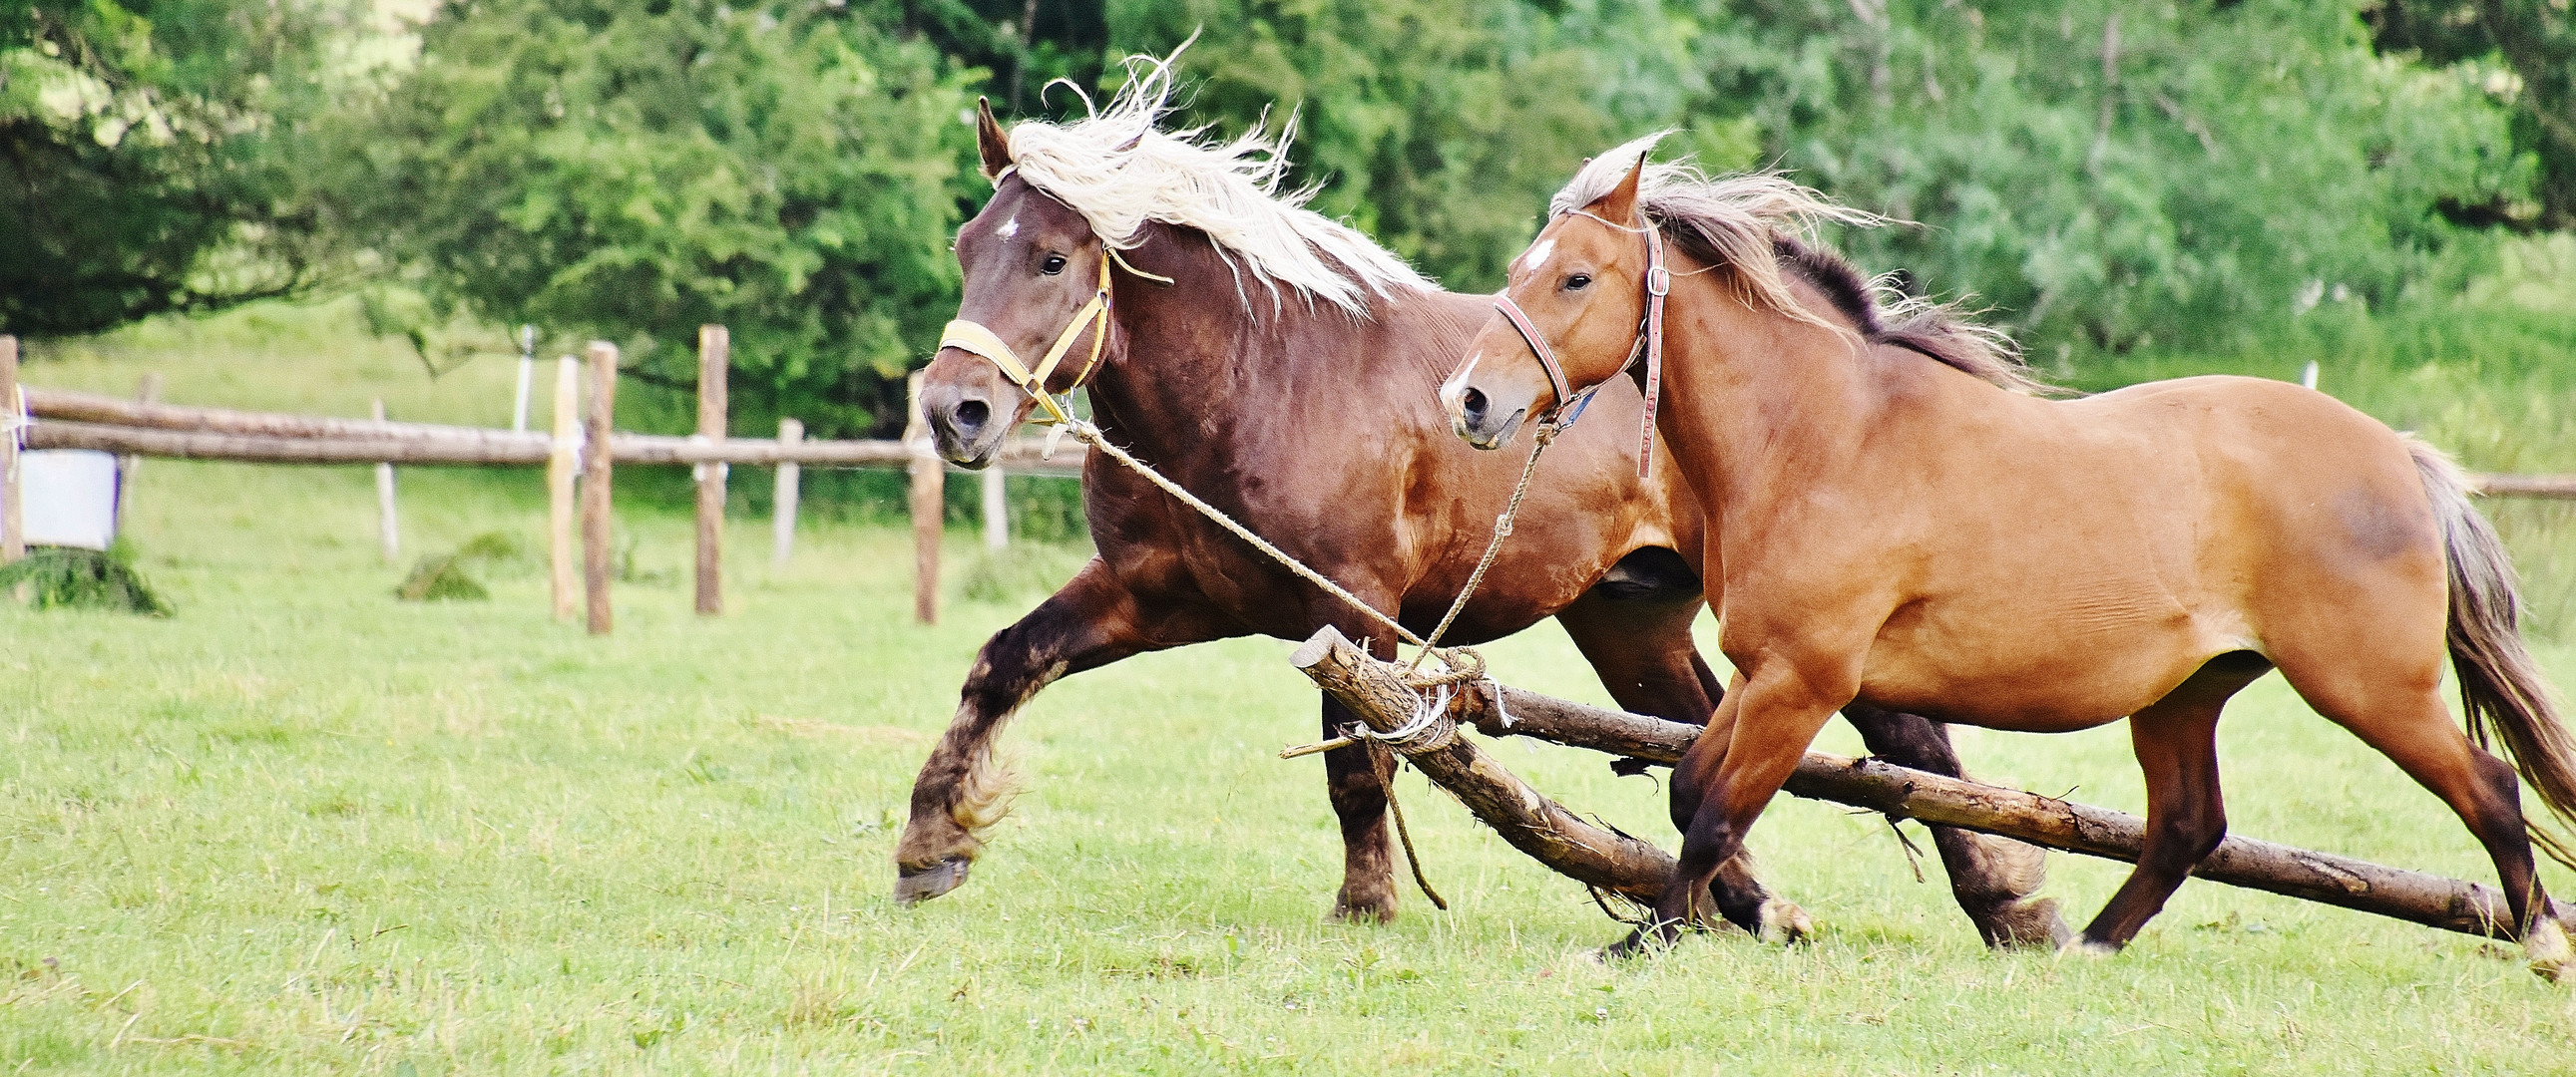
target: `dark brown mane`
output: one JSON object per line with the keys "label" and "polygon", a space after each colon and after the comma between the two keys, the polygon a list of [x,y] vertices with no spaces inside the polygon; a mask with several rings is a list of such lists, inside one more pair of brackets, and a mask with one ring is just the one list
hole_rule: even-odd
{"label": "dark brown mane", "polygon": [[[1900,272],[1875,281],[1867,278],[1839,254],[1784,233],[1773,234],[1773,253],[1781,266],[1824,293],[1833,306],[1868,342],[1904,348],[2009,388],[2045,393],[2059,391],[2037,381],[2021,360],[2017,349],[2003,333],[1967,320],[1953,304],[1936,303],[1910,294],[1898,282]],[[1705,257],[1708,252],[1693,250],[1693,255]]]}
{"label": "dark brown mane", "polygon": [[[1789,275],[1815,284],[1866,341],[1906,348],[2016,393],[2052,392],[2031,374],[2006,334],[1973,321],[1956,308],[1873,285],[1838,256],[1800,238],[1825,223],[1872,228],[1888,219],[1838,204],[1820,193],[1768,172],[1708,176],[1689,164],[1645,164],[1637,186],[1637,206],[1675,243],[1705,264],[1726,267],[1750,304],[1823,327],[1843,329],[1804,307],[1785,285]],[[1592,161],[1551,200],[1551,216],[1561,216],[1591,204],[1622,182],[1661,134],[1635,140]]]}

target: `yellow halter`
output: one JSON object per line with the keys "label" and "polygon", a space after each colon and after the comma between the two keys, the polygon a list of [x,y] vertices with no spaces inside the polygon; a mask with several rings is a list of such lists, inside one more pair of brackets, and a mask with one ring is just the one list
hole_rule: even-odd
{"label": "yellow halter", "polygon": [[[1136,276],[1169,285],[1173,279],[1137,270],[1104,241],[1097,288],[1093,297],[1077,310],[1035,369],[1025,365],[999,336],[981,324],[967,319],[951,320],[943,329],[940,347],[956,347],[985,358],[1039,403],[1055,425],[1070,423],[1070,396],[1095,371],[1104,347],[1112,312],[1111,267],[1114,262]],[[1045,390],[1046,381],[1087,329],[1094,335],[1089,358],[1060,401]]]}

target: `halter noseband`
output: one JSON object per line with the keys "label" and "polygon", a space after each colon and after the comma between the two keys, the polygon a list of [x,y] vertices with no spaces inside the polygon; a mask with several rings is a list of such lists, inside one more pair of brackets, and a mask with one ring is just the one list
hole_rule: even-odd
{"label": "halter noseband", "polygon": [[[998,335],[976,321],[961,318],[950,321],[943,329],[939,347],[954,347],[986,358],[1041,406],[1056,425],[1071,422],[1070,397],[1096,369],[1103,351],[1113,309],[1111,266],[1113,262],[1136,276],[1169,285],[1173,279],[1137,270],[1104,241],[1096,293],[1075,312],[1036,368],[1027,367]],[[1094,331],[1089,358],[1060,401],[1046,390],[1045,382],[1086,330]]]}
{"label": "halter noseband", "polygon": [[1575,394],[1544,335],[1507,293],[1495,295],[1494,304],[1526,342],[1546,374],[1558,404],[1542,422],[1552,422],[1559,431],[1572,427],[1601,385],[1631,370],[1642,356],[1645,362],[1644,407],[1640,437],[1639,476],[1642,481],[1651,477],[1654,432],[1660,386],[1664,309],[1672,278],[1666,266],[1658,228],[1641,213],[1642,228],[1619,225],[1580,209],[1575,212],[1618,230],[1643,233],[1647,251],[1647,268],[1643,279],[1648,301],[1629,358],[1610,376]]}

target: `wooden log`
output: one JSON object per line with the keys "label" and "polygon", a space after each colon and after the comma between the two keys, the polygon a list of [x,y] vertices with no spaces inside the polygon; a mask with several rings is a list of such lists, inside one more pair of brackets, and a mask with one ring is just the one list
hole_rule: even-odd
{"label": "wooden log", "polygon": [[[1676,866],[1674,858],[1653,844],[1597,827],[1535,790],[1464,738],[1451,735],[1423,751],[1407,751],[1407,757],[1433,781],[1456,796],[1509,843],[1562,874],[1643,903],[1653,902]],[[1377,731],[1392,732],[1411,720],[1420,698],[1403,684],[1393,667],[1363,653],[1334,628],[1326,625],[1295,652],[1290,662]]]}
{"label": "wooden log", "polygon": [[[773,497],[773,566],[784,566],[789,562],[793,549],[800,492],[800,465],[790,459],[777,464]],[[783,450],[802,440],[804,429],[801,420],[783,417],[780,421],[778,438]]]}
{"label": "wooden log", "polygon": [[[128,453],[120,455],[118,466],[117,519],[120,533],[133,508],[134,493],[143,458],[140,454]],[[135,400],[139,404],[149,405],[157,402],[163,383],[163,376],[157,372],[147,372],[139,378]]]}
{"label": "wooden log", "polygon": [[576,476],[580,466],[579,364],[568,354],[558,359],[553,399],[551,443],[546,475],[549,500],[549,556],[551,597],[554,616],[560,621],[571,621],[577,610],[574,536]]}
{"label": "wooden log", "polygon": [[0,566],[25,558],[24,526],[19,477],[19,448],[28,430],[28,417],[19,383],[19,344],[14,335],[0,335]]}
{"label": "wooden log", "polygon": [[[695,485],[695,610],[699,616],[716,616],[722,613],[721,552],[727,464],[721,461],[693,464]],[[729,336],[724,325],[702,325],[699,336],[698,438],[709,443],[720,443],[727,439],[728,410],[727,387],[729,360]]]}
{"label": "wooden log", "polygon": [[[397,515],[395,474],[392,463],[378,463],[374,469],[380,514],[380,542],[385,563],[392,566],[399,563],[399,528]],[[382,399],[372,400],[371,413],[374,420],[382,422],[386,416]]]}
{"label": "wooden log", "polygon": [[916,371],[909,379],[907,402],[908,420],[904,441],[910,453],[910,482],[908,507],[915,544],[915,613],[917,622],[926,626],[937,623],[937,577],[944,508],[944,472],[918,405],[924,376]]}
{"label": "wooden log", "polygon": [[590,382],[585,421],[585,444],[594,448],[586,453],[580,494],[583,538],[587,631],[593,635],[607,635],[613,630],[610,596],[612,557],[611,454],[595,449],[610,444],[619,349],[607,341],[592,341],[587,353]]}
{"label": "wooden log", "polygon": [[[2134,863],[2144,840],[2144,820],[2138,816],[2025,792],[1944,777],[1877,761],[1809,752],[1784,788],[1794,795],[1998,835],[2056,849]],[[2493,887],[2232,835],[2192,873],[2198,877],[2485,937],[2506,938],[2511,915],[2501,893]],[[1490,688],[1478,687],[1461,711],[1489,736],[1526,736],[1661,763],[1675,763],[1700,732],[1699,727],[1576,704],[1512,688],[1502,689],[1502,707],[1495,708]],[[2576,910],[2553,899],[2552,914],[2576,924]]]}

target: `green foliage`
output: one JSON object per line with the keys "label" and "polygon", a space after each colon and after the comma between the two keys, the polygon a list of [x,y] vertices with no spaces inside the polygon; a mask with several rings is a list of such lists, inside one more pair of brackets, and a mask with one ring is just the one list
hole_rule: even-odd
{"label": "green foliage", "polygon": [[330,47],[351,16],[342,0],[281,0],[273,3],[20,0],[0,3],[0,253],[0,331],[32,335],[92,332],[165,311],[208,311],[252,299],[299,292],[323,278],[327,218],[297,172],[317,146],[315,128],[342,83],[361,74],[362,64]]}
{"label": "green foliage", "polygon": [[2480,203],[2451,203],[2440,208],[2452,219],[2516,228],[2576,229],[2576,21],[2566,0],[2381,0],[2363,7],[2380,51],[2439,64],[2479,61],[2490,67],[2489,86],[2514,106],[2513,135],[2516,146],[2538,158],[2537,204],[2501,199]]}
{"label": "green foliage", "polygon": [[1111,37],[1117,49],[1163,54],[1196,30],[1201,37],[1182,58],[1184,77],[1204,81],[1180,119],[1235,130],[1295,109],[1301,136],[1292,153],[1307,179],[1324,184],[1314,208],[1348,220],[1456,289],[1498,288],[1505,263],[1528,243],[1552,194],[1590,154],[1684,115],[1687,62],[1665,16],[1654,4],[1463,4],[1442,0],[1338,0],[1309,4],[1206,0],[1171,3],[1123,0],[1110,6]]}
{"label": "green foliage", "polygon": [[2504,110],[2483,93],[2479,71],[2433,69],[2376,57],[2351,5],[2265,0],[2226,5],[2071,3],[1829,5],[1809,0],[1752,0],[1711,8],[1690,46],[1710,80],[1700,113],[1744,118],[1760,133],[1765,156],[1850,203],[1930,224],[1841,237],[1862,265],[1906,269],[1931,293],[1973,293],[2032,341],[2122,350],[2160,340],[2209,345],[2344,294],[2387,307],[2416,287],[2455,287],[2461,232],[2437,218],[2436,204],[2522,196],[2530,163],[2513,151]]}
{"label": "green foliage", "polygon": [[530,558],[518,538],[508,533],[495,531],[478,534],[450,553],[421,557],[396,591],[397,598],[407,601],[480,601],[490,598],[490,590],[468,571],[476,566],[506,570],[528,567]]}
{"label": "green foliage", "polygon": [[23,560],[0,567],[0,601],[24,604],[35,609],[88,609],[166,617],[173,612],[133,566],[131,551],[121,543],[104,552],[73,548],[41,547],[30,550]]}
{"label": "green foliage", "polygon": [[693,380],[697,326],[717,322],[732,330],[734,379],[757,430],[761,407],[806,418],[816,436],[849,435],[896,411],[901,387],[888,381],[915,360],[952,305],[957,269],[944,248],[967,188],[959,163],[971,147],[962,74],[922,42],[893,39],[860,16],[832,5],[678,3],[647,6],[484,0],[444,5],[423,30],[420,66],[381,107],[351,194],[354,212],[390,257],[417,271],[434,319],[460,309],[480,319],[624,341],[637,377],[677,385]]}

